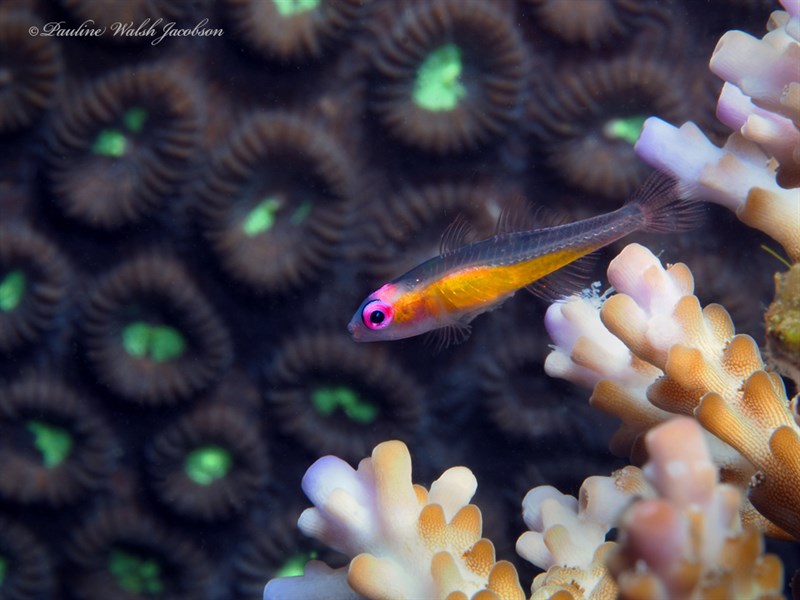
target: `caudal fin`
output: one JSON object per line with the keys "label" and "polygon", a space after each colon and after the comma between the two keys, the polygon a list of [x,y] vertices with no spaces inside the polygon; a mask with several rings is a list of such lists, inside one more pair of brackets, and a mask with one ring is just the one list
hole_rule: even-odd
{"label": "caudal fin", "polygon": [[629,207],[636,207],[641,211],[643,219],[642,230],[652,232],[669,233],[692,230],[702,223],[705,213],[705,205],[689,195],[687,190],[680,185],[677,179],[661,172],[656,172],[649,176],[642,186],[636,191],[628,203]]}

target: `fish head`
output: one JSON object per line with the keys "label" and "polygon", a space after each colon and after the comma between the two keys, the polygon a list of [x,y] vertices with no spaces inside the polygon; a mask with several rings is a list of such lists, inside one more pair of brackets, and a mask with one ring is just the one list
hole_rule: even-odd
{"label": "fish head", "polygon": [[432,328],[428,321],[409,302],[409,290],[402,283],[388,283],[371,294],[362,302],[350,321],[347,328],[354,340],[358,342],[381,341],[395,340],[415,336]]}

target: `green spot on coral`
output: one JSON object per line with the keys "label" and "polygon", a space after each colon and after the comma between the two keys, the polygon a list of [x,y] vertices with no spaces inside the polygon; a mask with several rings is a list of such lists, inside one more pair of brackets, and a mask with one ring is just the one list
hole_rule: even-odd
{"label": "green spot on coral", "polygon": [[466,89],[459,79],[462,72],[461,50],[454,44],[447,44],[433,51],[423,62],[418,70],[413,93],[413,100],[419,107],[432,111],[445,111],[454,109],[457,105],[459,100],[466,95]]}
{"label": "green spot on coral", "polygon": [[294,225],[299,225],[307,218],[311,211],[312,207],[312,202],[309,200],[305,200],[299,205],[290,218],[290,222]]}
{"label": "green spot on coral", "polygon": [[5,312],[9,312],[15,309],[20,303],[25,293],[26,281],[25,274],[20,270],[15,270],[6,274],[0,282],[0,311]]}
{"label": "green spot on coral", "polygon": [[94,154],[117,158],[123,156],[127,147],[127,141],[124,134],[120,131],[115,129],[105,129],[100,131],[91,148],[91,150]]}
{"label": "green spot on coral", "polygon": [[321,0],[272,0],[279,14],[283,17],[289,17],[309,11],[313,10],[319,6]]}
{"label": "green spot on coral", "polygon": [[329,416],[338,408],[342,409],[345,414],[350,420],[363,424],[371,423],[376,419],[378,411],[377,407],[361,400],[358,394],[351,388],[341,386],[337,387],[323,387],[315,389],[311,395],[312,403],[317,412],[323,416]]}
{"label": "green spot on coral", "polygon": [[7,573],[8,562],[6,558],[0,555],[0,587],[2,587],[4,581]]}
{"label": "green spot on coral", "polygon": [[304,569],[307,562],[317,558],[317,552],[308,552],[310,553],[299,554],[291,557],[272,575],[276,578],[281,577],[289,577],[302,576],[304,573]]}
{"label": "green spot on coral", "polygon": [[[118,158],[124,155],[127,149],[128,143],[126,132],[119,129],[109,128],[100,131],[92,145],[91,150],[94,154],[111,157]],[[135,107],[125,112],[123,116],[123,124],[128,133],[140,133],[147,118],[147,112],[143,108]]]}
{"label": "green spot on coral", "polygon": [[137,133],[141,132],[148,115],[145,109],[139,107],[135,107],[128,110],[123,116],[123,121],[127,129],[132,132]]}
{"label": "green spot on coral", "polygon": [[114,550],[109,554],[108,566],[109,572],[114,576],[119,587],[129,593],[139,595],[158,595],[162,593],[164,588],[161,578],[161,566],[156,560],[142,557],[122,550]]}
{"label": "green spot on coral", "polygon": [[26,423],[26,428],[34,435],[34,444],[41,455],[44,466],[49,469],[59,466],[66,458],[69,454],[71,450],[73,442],[72,437],[67,430],[39,421],[33,420]]}
{"label": "green spot on coral", "polygon": [[139,358],[148,357],[155,362],[161,363],[182,356],[185,351],[185,340],[179,331],[169,326],[156,326],[143,322],[134,322],[126,326],[122,332],[122,340],[124,349],[132,356]]}
{"label": "green spot on coral", "polygon": [[279,199],[272,198],[268,198],[259,203],[247,216],[244,221],[242,228],[244,232],[247,236],[252,237],[269,230],[273,227],[275,220],[275,215],[282,205]]}
{"label": "green spot on coral", "polygon": [[232,457],[229,451],[221,447],[215,446],[206,446],[194,450],[187,455],[185,462],[184,468],[187,475],[191,480],[200,485],[210,485],[215,481],[226,476],[230,470],[232,465]]}
{"label": "green spot on coral", "polygon": [[606,123],[603,131],[605,136],[610,139],[622,140],[632,145],[637,141],[641,132],[646,116],[632,116],[627,118],[613,119]]}

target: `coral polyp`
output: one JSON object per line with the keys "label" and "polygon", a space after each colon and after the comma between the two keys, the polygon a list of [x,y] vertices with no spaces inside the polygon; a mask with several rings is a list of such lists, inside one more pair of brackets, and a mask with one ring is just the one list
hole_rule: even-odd
{"label": "coral polyp", "polygon": [[163,65],[134,68],[122,68],[90,84],[67,102],[55,116],[50,135],[49,179],[54,201],[65,215],[89,226],[112,230],[141,221],[162,207],[187,176],[198,138],[200,122],[194,83]]}
{"label": "coral polyp", "polygon": [[229,140],[215,155],[210,169],[198,189],[203,230],[222,266],[232,278],[258,294],[282,292],[299,287],[315,278],[328,266],[345,234],[349,201],[353,195],[355,181],[353,167],[344,149],[326,131],[307,122],[298,115],[258,113],[245,120],[230,136]]}
{"label": "coral polyp", "polygon": [[0,353],[8,353],[19,349],[24,345],[37,342],[53,327],[66,302],[69,268],[60,250],[45,237],[29,228],[12,224],[0,226]]}
{"label": "coral polyp", "polygon": [[104,277],[91,292],[84,324],[86,354],[100,381],[114,393],[130,401],[154,405],[174,402],[188,397],[206,388],[230,362],[232,349],[228,332],[177,261],[152,255],[146,255],[123,263]]}
{"label": "coral polyp", "polygon": [[128,600],[145,597],[188,600],[199,600],[206,597],[205,590],[209,576],[208,561],[191,540],[167,528],[152,516],[131,505],[117,505],[100,509],[74,529],[68,550],[72,565],[72,594],[81,600],[98,600],[112,598]]}
{"label": "coral polyp", "polygon": [[35,380],[31,378],[0,388],[0,453],[4,474],[0,481],[0,497],[15,503],[57,507],[72,505],[105,487],[114,465],[114,436],[108,425],[94,414],[84,398],[59,381]]}
{"label": "coral polyp", "polygon": [[245,511],[257,492],[263,488],[267,480],[267,451],[256,431],[249,426],[246,415],[221,406],[213,406],[200,409],[183,417],[156,435],[148,453],[150,478],[157,495],[166,507],[179,515],[206,521],[214,521],[227,518]]}
{"label": "coral polyp", "polygon": [[380,32],[378,49],[372,60],[377,77],[375,106],[381,121],[394,137],[412,146],[438,154],[447,154],[476,148],[503,136],[507,131],[521,98],[528,62],[525,46],[507,12],[495,4],[476,0],[435,0],[431,2],[410,4],[398,17],[392,14],[392,26],[388,33]]}
{"label": "coral polyp", "polygon": [[410,374],[391,362],[387,355],[353,346],[346,338],[323,334],[302,336],[284,343],[270,372],[267,398],[282,430],[301,443],[314,455],[333,453],[341,456],[356,457],[361,448],[368,447],[372,440],[384,438],[390,431],[406,437],[414,435],[421,417],[421,392]]}
{"label": "coral polyp", "polygon": [[550,166],[569,184],[588,192],[614,198],[623,198],[632,193],[648,173],[648,169],[636,157],[632,148],[646,116],[656,114],[671,122],[681,122],[691,115],[690,97],[673,85],[686,75],[666,60],[635,55],[625,57],[595,60],[593,64],[585,64],[576,70],[563,70],[529,105],[534,132],[544,143]]}

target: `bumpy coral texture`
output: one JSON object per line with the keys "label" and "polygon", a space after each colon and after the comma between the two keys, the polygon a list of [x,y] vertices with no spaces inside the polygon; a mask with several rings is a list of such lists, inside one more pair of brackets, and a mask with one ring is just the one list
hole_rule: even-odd
{"label": "bumpy coral texture", "polygon": [[411,460],[407,447],[399,440],[378,444],[370,458],[362,460],[357,471],[334,456],[322,457],[310,467],[303,480],[303,490],[315,506],[304,511],[297,523],[302,531],[352,558],[348,567],[333,571],[319,561],[311,563],[302,577],[273,580],[266,586],[264,600],[305,597],[346,598],[387,598],[447,600],[523,600],[525,596],[519,584],[515,568],[507,561],[495,561],[494,545],[481,537],[482,521],[480,510],[469,502],[478,486],[471,471],[463,466],[449,469],[427,489],[411,483]]}
{"label": "bumpy coral texture", "polygon": [[[644,437],[650,460],[642,470],[629,466],[608,477],[591,477],[582,485],[579,501],[544,485],[529,492],[523,504],[525,520],[531,530],[521,536],[517,546],[520,555],[548,571],[534,578],[531,600],[556,598],[599,599],[614,598],[664,600],[714,597],[767,599],[780,597],[783,570],[777,557],[763,554],[763,540],[756,528],[742,526],[739,516],[741,494],[735,487],[718,482],[718,470],[711,458],[702,429],[692,420],[681,416],[655,428]],[[619,530],[618,542],[605,542],[605,534],[616,522]]]}
{"label": "bumpy coral texture", "polygon": [[643,247],[632,243],[609,265],[608,278],[618,293],[606,300],[597,312],[598,302],[576,298],[565,304],[555,304],[548,310],[546,324],[557,346],[545,365],[549,374],[594,386],[591,404],[622,419],[623,424],[612,443],[612,450],[637,455],[637,440],[649,427],[676,414],[693,415],[713,437],[709,441],[714,462],[721,467],[724,479],[744,489],[751,484],[750,497],[760,514],[747,510],[746,519],[757,521],[764,530],[779,536],[799,537],[800,483],[800,430],[792,415],[784,384],[777,374],[766,371],[755,341],[747,335],[737,335],[725,309],[717,304],[702,308],[693,293],[693,281],[687,266],[680,264],[664,269],[659,260]]}
{"label": "bumpy coral texture", "polygon": [[795,0],[781,0],[788,12],[775,11],[767,24],[769,32],[760,40],[740,31],[728,31],[719,41],[710,62],[710,69],[726,82],[719,97],[717,117],[734,131],[722,148],[714,146],[694,123],[687,123],[677,128],[657,118],[648,118],[635,149],[641,158],[652,165],[675,174],[689,188],[706,198],[730,208],[743,222],[768,234],[781,244],[793,262],[800,261],[800,179],[800,68],[800,4]]}

